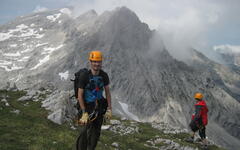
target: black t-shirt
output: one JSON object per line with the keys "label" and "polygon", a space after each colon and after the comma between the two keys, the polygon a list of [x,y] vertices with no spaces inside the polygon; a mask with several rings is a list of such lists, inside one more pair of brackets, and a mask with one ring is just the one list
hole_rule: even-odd
{"label": "black t-shirt", "polygon": [[[81,75],[79,79],[78,87],[82,89],[85,89],[86,86],[89,82],[90,76],[93,76],[90,70],[89,70],[88,74],[87,72]],[[103,82],[104,86],[110,85],[109,84],[110,81],[109,80],[108,74],[102,70],[100,70],[99,75],[96,75],[102,77]]]}

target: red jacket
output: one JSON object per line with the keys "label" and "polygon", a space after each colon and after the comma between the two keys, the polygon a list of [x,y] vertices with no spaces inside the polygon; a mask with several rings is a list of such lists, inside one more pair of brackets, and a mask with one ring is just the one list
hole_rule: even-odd
{"label": "red jacket", "polygon": [[192,117],[192,120],[196,121],[201,124],[205,126],[208,124],[208,117],[207,112],[208,114],[208,109],[205,101],[203,100],[199,101],[195,104],[195,113]]}

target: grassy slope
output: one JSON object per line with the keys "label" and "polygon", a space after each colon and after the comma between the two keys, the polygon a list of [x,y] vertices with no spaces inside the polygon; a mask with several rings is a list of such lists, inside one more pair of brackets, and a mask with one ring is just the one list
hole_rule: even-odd
{"label": "grassy slope", "polygon": [[[47,119],[48,112],[44,109],[40,107],[42,103],[31,101],[25,101],[21,102],[16,100],[25,94],[24,92],[20,92],[0,91],[0,115],[1,116],[0,123],[0,150],[65,150],[69,150],[73,149],[75,140],[78,134],[76,130],[71,129],[69,125],[66,124],[62,125],[58,125],[52,122]],[[114,150],[114,147],[110,145],[114,142],[117,142],[119,145],[119,149],[126,150],[130,149],[135,150],[149,150],[154,149],[144,146],[147,140],[156,138],[156,136],[167,139],[170,139],[182,145],[187,145],[193,147],[199,147],[199,145],[187,143],[178,139],[182,139],[189,135],[185,134],[180,134],[176,135],[170,134],[164,134],[160,131],[152,128],[150,124],[144,123],[138,123],[137,125],[139,128],[139,133],[130,134],[122,136],[111,131],[107,130],[102,131],[101,137],[96,150]],[[8,94],[7,100],[10,106],[5,106],[5,102],[1,101]],[[209,150],[222,150],[215,146],[211,146]],[[126,126],[130,125],[130,121],[121,121]],[[14,110],[20,110],[20,114],[13,113]],[[160,143],[156,145],[161,147],[165,143]]]}
{"label": "grassy slope", "polygon": [[[52,122],[47,119],[47,111],[40,107],[42,103],[38,102],[28,101],[20,102],[15,100],[17,99],[25,94],[24,92],[8,92],[9,97],[7,100],[10,106],[6,107],[4,103],[0,101],[0,107],[3,108],[0,112],[1,119],[0,120],[0,150],[11,150],[15,149],[20,150],[64,150],[71,149],[74,141],[75,136],[77,135],[76,132],[70,129],[69,126],[65,125],[60,126]],[[10,112],[16,109],[20,110],[20,114],[17,114]],[[7,92],[1,91],[1,94]],[[28,106],[24,106],[27,102]]]}

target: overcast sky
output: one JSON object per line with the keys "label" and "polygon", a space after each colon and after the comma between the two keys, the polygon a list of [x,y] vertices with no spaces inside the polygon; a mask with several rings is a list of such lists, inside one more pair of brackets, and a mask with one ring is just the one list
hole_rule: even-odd
{"label": "overcast sky", "polygon": [[202,49],[207,48],[216,48],[229,46],[240,51],[240,0],[0,0],[0,24],[2,24],[13,19],[17,16],[24,15],[43,10],[61,8],[67,6],[74,6],[74,14],[78,15],[90,9],[95,9],[100,14],[106,10],[112,10],[116,7],[121,6],[125,6],[129,8],[139,16],[140,20],[148,24],[150,28],[159,30],[166,40],[171,41],[169,44],[183,45],[191,43],[194,47]]}

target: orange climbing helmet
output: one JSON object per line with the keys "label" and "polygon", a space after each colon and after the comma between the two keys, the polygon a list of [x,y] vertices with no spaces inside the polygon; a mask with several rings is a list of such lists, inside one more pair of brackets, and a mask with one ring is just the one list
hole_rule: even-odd
{"label": "orange climbing helmet", "polygon": [[200,93],[196,93],[194,97],[196,99],[200,99],[200,101],[203,97],[204,96]]}
{"label": "orange climbing helmet", "polygon": [[102,52],[98,51],[91,51],[89,55],[89,60],[92,61],[102,61],[103,59]]}

